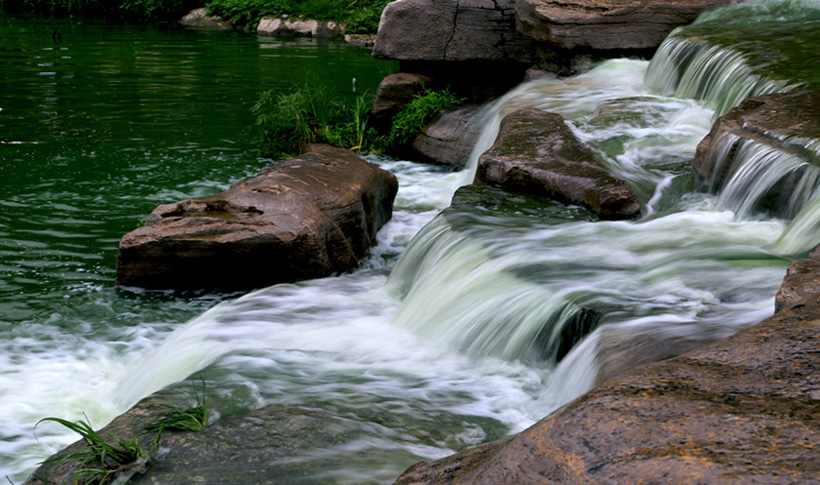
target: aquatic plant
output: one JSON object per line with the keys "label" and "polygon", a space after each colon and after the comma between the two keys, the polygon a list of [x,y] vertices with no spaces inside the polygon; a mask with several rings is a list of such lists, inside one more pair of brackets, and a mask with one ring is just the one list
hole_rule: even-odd
{"label": "aquatic plant", "polygon": [[79,434],[86,445],[85,447],[44,461],[44,463],[54,463],[58,465],[69,460],[79,460],[75,477],[75,482],[89,484],[105,484],[110,483],[120,475],[130,476],[145,467],[151,455],[158,447],[161,433],[158,433],[147,450],[143,448],[137,438],[126,440],[117,437],[110,433],[108,438],[104,437],[94,430],[86,416],[86,421],[80,420],[75,422],[55,417],[48,417],[40,420],[35,426],[47,421],[55,422]]}
{"label": "aquatic plant", "polygon": [[146,431],[156,431],[160,436],[164,430],[191,431],[199,431],[207,427],[208,423],[208,417],[205,405],[205,384],[203,380],[201,390],[197,390],[196,386],[193,387],[193,396],[196,402],[194,406],[186,408],[181,408],[167,405],[165,406],[168,410],[162,418],[155,423],[151,423],[145,426]]}

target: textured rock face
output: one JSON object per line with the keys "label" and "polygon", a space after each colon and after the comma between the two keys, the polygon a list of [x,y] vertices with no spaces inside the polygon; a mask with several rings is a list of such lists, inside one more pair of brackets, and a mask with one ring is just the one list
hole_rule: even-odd
{"label": "textured rock face", "polygon": [[344,26],[331,21],[327,22],[322,22],[314,20],[291,20],[274,17],[263,17],[260,21],[257,27],[257,33],[261,35],[269,35],[274,36],[278,35],[289,36],[295,35],[300,36],[321,37],[325,38],[342,36],[344,32]]}
{"label": "textured rock face", "polygon": [[582,205],[604,219],[622,219],[640,216],[640,205],[636,196],[627,183],[610,175],[597,159],[594,154],[575,137],[560,115],[533,109],[524,109],[512,113],[503,119],[495,145],[480,157],[475,183],[499,186],[511,192],[525,192],[547,197],[566,203]]}
{"label": "textured rock face", "polygon": [[412,142],[412,146],[422,157],[435,163],[464,167],[468,162],[474,145],[480,133],[482,127],[480,113],[481,106],[473,105],[467,105],[444,109],[439,119],[426,127]]}
{"label": "textured rock face", "polygon": [[387,5],[383,12],[373,53],[374,57],[394,59],[405,61],[508,61],[530,63],[536,61],[535,42],[515,31],[514,0],[398,0]]}
{"label": "textured rock face", "polygon": [[712,346],[670,360],[648,365],[607,383],[516,436],[465,451],[432,463],[421,462],[408,469],[395,483],[405,484],[621,483],[740,484],[815,483],[820,475],[820,371],[820,352],[816,349],[820,333],[820,302],[808,300]]}
{"label": "textured rock face", "polygon": [[[714,191],[720,189],[727,180],[739,146],[743,143],[754,142],[803,158],[812,163],[819,164],[818,155],[805,150],[806,139],[820,139],[820,91],[804,91],[792,93],[768,95],[750,98],[718,119],[709,134],[698,145],[693,164],[695,175],[695,186],[701,190]],[[791,180],[785,180],[776,189],[788,194],[802,173],[795,173]],[[769,197],[777,198],[778,194],[773,194]]]}
{"label": "textured rock face", "polygon": [[786,276],[777,293],[775,301],[775,311],[778,312],[784,309],[792,306],[804,299],[811,297],[816,298],[820,293],[820,248],[816,248],[807,259],[798,259],[791,262],[787,270]]}
{"label": "textured rock face", "polygon": [[656,49],[675,27],[690,23],[706,8],[726,4],[731,0],[675,0],[662,2],[649,0],[516,0],[515,5],[518,31],[538,41],[555,45],[565,49],[583,48],[601,50]]}
{"label": "textured rock face", "polygon": [[370,164],[349,151],[324,145],[312,145],[304,155],[267,166],[260,175],[237,182],[224,193],[159,206],[152,212],[145,226],[125,235],[121,241],[118,254],[117,285],[158,289],[213,289],[246,290],[279,283],[326,276],[354,269],[375,239],[376,231],[391,218],[392,205],[398,186],[395,176]]}

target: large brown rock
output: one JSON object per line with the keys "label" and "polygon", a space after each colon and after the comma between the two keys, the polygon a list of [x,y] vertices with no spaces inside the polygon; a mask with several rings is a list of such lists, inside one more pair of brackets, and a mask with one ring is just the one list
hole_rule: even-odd
{"label": "large brown rock", "polygon": [[[807,140],[820,140],[820,91],[804,91],[791,93],[765,95],[748,99],[717,120],[709,133],[698,145],[693,163],[696,189],[716,191],[723,187],[733,166],[738,149],[742,143],[755,142],[804,159],[811,164],[820,165],[820,154],[807,149]],[[802,170],[797,172],[777,186],[777,190],[788,195],[802,175]],[[775,199],[773,204],[777,205],[780,194],[770,194],[768,199]]]}
{"label": "large brown rock", "polygon": [[520,434],[430,463],[420,462],[406,471],[395,484],[442,484],[601,483],[769,484],[817,483],[820,471],[820,302],[809,299],[721,342],[676,358],[641,367],[588,393]]}
{"label": "large brown rock", "polygon": [[383,12],[373,53],[374,57],[411,61],[507,61],[523,63],[531,63],[537,60],[534,41],[518,33],[515,28],[514,0],[397,0],[387,5]]}
{"label": "large brown rock", "polygon": [[354,269],[374,241],[377,230],[391,218],[393,202],[398,186],[395,176],[370,164],[350,151],[324,145],[313,145],[301,156],[265,167],[260,175],[236,182],[227,192],[159,206],[150,214],[146,225],[125,235],[118,248],[117,285],[161,289],[213,289],[246,290],[274,284],[332,275]]}
{"label": "large brown rock", "polygon": [[544,196],[566,203],[582,205],[604,219],[621,219],[639,217],[640,205],[635,194],[626,182],[612,176],[590,150],[577,139],[560,115],[529,108],[516,111],[505,117],[494,145],[480,157],[475,180],[477,184],[497,185],[511,192],[524,192]]}
{"label": "large brown rock", "polygon": [[552,44],[565,49],[579,48],[601,50],[656,49],[675,27],[691,23],[704,10],[714,6],[726,4],[731,0],[674,0],[661,2],[650,0],[517,0],[515,4],[518,31],[541,42]]}
{"label": "large brown rock", "polygon": [[810,253],[808,258],[804,259],[796,259],[791,262],[787,269],[786,275],[776,295],[775,302],[775,311],[777,312],[794,305],[807,298],[817,298],[820,294],[820,246]]}

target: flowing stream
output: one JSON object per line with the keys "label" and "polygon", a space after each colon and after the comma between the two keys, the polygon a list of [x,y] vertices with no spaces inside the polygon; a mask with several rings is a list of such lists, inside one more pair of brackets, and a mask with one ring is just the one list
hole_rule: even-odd
{"label": "flowing stream", "polygon": [[[39,425],[35,439],[32,426],[43,417],[83,418],[100,427],[146,396],[175,383],[205,380],[212,414],[218,418],[268,406],[292,406],[321,413],[351,430],[340,443],[318,445],[295,461],[313,471],[303,483],[387,483],[418,459],[432,459],[524,429],[602,380],[645,362],[666,358],[719,339],[768,317],[788,262],[820,242],[816,232],[791,227],[819,212],[817,198],[808,194],[782,219],[755,213],[744,205],[746,189],[717,195],[692,192],[691,162],[696,144],[707,134],[717,113],[710,94],[677,93],[683,68],[664,53],[652,61],[614,59],[572,79],[539,81],[522,85],[487,109],[486,124],[471,162],[493,142],[501,117],[519,107],[529,106],[561,113],[617,176],[628,180],[640,197],[645,215],[638,221],[596,222],[582,209],[467,185],[473,171],[461,172],[371,156],[370,161],[397,174],[401,184],[394,215],[360,270],[348,275],[270,287],[230,299],[222,295],[127,294],[113,290],[113,249],[130,222],[159,203],[212,192],[259,168],[262,162],[246,155],[250,143],[232,141],[233,133],[211,128],[186,143],[145,145],[153,133],[117,137],[90,133],[100,123],[77,124],[78,135],[65,130],[70,120],[48,114],[37,119],[50,134],[32,138],[3,136],[4,214],[0,214],[2,280],[0,374],[0,473],[20,483],[43,458],[78,438],[57,426]],[[49,79],[44,89],[58,90],[65,73],[56,67],[35,74]],[[53,113],[61,100],[45,95],[36,109]],[[89,137],[102,144],[135,144],[106,155]],[[206,42],[216,34],[185,33],[188,42]],[[785,13],[802,14],[818,5],[804,1]],[[102,156],[117,159],[102,172],[93,166]],[[678,49],[681,37],[672,37],[659,52]],[[103,115],[75,109],[75,115],[98,119]],[[44,205],[28,217],[24,212],[41,199]],[[97,219],[114,217],[120,222],[112,228]],[[772,9],[787,2],[754,2]],[[81,249],[90,241],[103,255]],[[4,117],[12,102],[0,97]],[[68,184],[92,184],[85,193]],[[165,47],[149,48],[159,60]],[[92,169],[71,163],[81,157]],[[742,183],[753,189],[760,177]],[[189,174],[187,166],[205,164]]]}

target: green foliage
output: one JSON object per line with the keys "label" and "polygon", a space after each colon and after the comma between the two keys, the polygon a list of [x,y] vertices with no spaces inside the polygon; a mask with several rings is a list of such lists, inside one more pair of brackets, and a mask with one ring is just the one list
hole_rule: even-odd
{"label": "green foliage", "polygon": [[355,97],[352,101],[334,93],[327,86],[313,82],[288,92],[264,91],[252,109],[256,125],[260,133],[260,155],[276,158],[284,158],[299,154],[304,144],[320,142],[354,150],[374,151],[375,130],[368,126],[371,102],[370,96],[366,94]]}
{"label": "green foliage", "polygon": [[160,434],[165,430],[190,431],[199,431],[206,428],[208,424],[208,418],[204,399],[205,385],[204,380],[202,382],[202,389],[200,392],[194,385],[193,393],[196,403],[193,407],[185,408],[180,408],[172,406],[165,406],[168,410],[166,413],[158,422],[149,424],[145,427],[147,431],[155,431]]}
{"label": "green foliage", "polygon": [[391,130],[387,142],[388,146],[401,146],[409,143],[421,132],[425,125],[432,121],[440,112],[444,108],[448,106],[463,103],[464,99],[456,96],[447,89],[440,91],[433,91],[426,89],[421,93],[416,95],[412,101],[401,109],[393,119]]}
{"label": "green foliage", "polygon": [[59,457],[46,460],[45,463],[54,463],[59,464],[67,460],[79,460],[79,465],[75,477],[77,483],[92,484],[107,484],[114,480],[119,473],[144,465],[158,446],[160,437],[158,433],[149,450],[144,450],[136,438],[127,441],[109,434],[108,440],[95,431],[89,423],[81,420],[74,422],[59,418],[49,417],[39,421],[35,427],[46,420],[58,423],[79,434],[86,443],[86,447],[74,452]]}
{"label": "green foliage", "polygon": [[323,21],[335,21],[346,25],[346,33],[376,33],[381,12],[390,0],[298,0],[294,1],[282,0],[210,0],[206,5],[208,11],[238,25],[256,25],[262,17],[268,15],[307,18]]}
{"label": "green foliage", "polygon": [[202,5],[202,0],[2,0],[0,7],[7,13],[32,12],[54,16],[79,16],[89,18],[104,18],[112,20],[152,21],[169,20],[176,20],[192,9]]}

